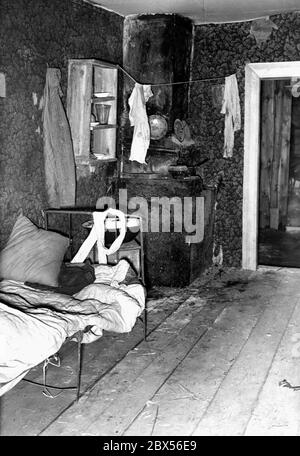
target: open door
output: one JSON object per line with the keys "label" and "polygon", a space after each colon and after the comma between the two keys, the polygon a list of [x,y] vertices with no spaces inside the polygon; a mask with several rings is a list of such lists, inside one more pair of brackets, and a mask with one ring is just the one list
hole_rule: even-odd
{"label": "open door", "polygon": [[[300,226],[300,192],[296,190],[300,184],[300,163],[296,158],[299,152],[298,132],[296,128],[299,99],[292,96],[290,79],[272,80],[261,80],[260,166],[259,181],[259,226],[258,249],[258,263],[276,266],[300,267],[300,227],[298,231],[296,225]],[[299,212],[299,220],[295,220],[295,213]],[[299,174],[299,181],[294,177]]]}
{"label": "open door", "polygon": [[263,80],[261,88],[261,142],[260,165],[260,194],[259,217],[259,224],[260,228],[270,228],[276,230],[284,230],[287,222],[287,213],[289,170],[291,124],[292,98],[291,93],[288,87],[290,81],[284,80]]}

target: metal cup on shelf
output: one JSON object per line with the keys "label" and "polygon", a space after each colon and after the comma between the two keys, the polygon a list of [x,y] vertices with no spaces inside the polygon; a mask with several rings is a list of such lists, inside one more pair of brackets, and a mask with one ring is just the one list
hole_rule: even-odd
{"label": "metal cup on shelf", "polygon": [[99,123],[103,125],[108,124],[109,115],[111,106],[107,104],[97,103],[95,106]]}

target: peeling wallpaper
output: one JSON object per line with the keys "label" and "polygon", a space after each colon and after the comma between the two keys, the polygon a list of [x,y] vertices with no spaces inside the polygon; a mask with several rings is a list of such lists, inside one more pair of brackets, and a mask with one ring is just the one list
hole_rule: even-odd
{"label": "peeling wallpaper", "polygon": [[241,106],[242,122],[242,129],[235,133],[235,145],[232,158],[223,159],[224,129],[224,115],[220,114],[221,106],[214,102],[212,90],[217,85],[225,83],[223,78],[211,82],[191,84],[189,111],[189,120],[193,137],[201,159],[209,158],[203,169],[206,182],[216,183],[221,177],[222,181],[217,197],[217,204],[215,218],[214,240],[215,246],[214,258],[223,258],[223,265],[241,267],[242,251],[242,220],[243,166],[244,142],[243,138],[244,106],[244,68],[247,63],[300,60],[300,13],[270,16],[277,28],[273,29],[267,41],[257,43],[254,36],[250,34],[251,22],[231,24],[196,26],[194,38],[194,53],[193,57],[191,79],[202,79],[226,76],[237,72],[237,76]]}
{"label": "peeling wallpaper", "polygon": [[[44,173],[41,100],[43,93],[47,66],[60,68],[62,75],[63,102],[66,98],[67,67],[69,58],[93,58],[122,63],[122,45],[123,19],[118,15],[91,6],[79,0],[0,0],[0,72],[5,74],[6,82],[6,98],[0,98],[0,248],[5,243],[20,209],[38,225],[42,225],[41,210],[47,207],[44,180]],[[97,175],[90,178],[80,178],[77,191],[79,204],[88,206],[95,203],[96,199],[106,191],[106,182]]]}

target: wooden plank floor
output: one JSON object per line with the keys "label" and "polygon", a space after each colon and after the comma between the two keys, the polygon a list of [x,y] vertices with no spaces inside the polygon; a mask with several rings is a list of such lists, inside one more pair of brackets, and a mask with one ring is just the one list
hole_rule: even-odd
{"label": "wooden plank floor", "polygon": [[[56,399],[48,399],[24,382],[2,397],[1,406],[1,435],[74,435],[133,436],[264,435],[300,435],[300,392],[278,385],[285,378],[293,385],[300,385],[300,270],[274,268],[251,273],[244,271],[220,271],[211,279],[203,277],[189,287],[150,301],[149,323],[150,333],[146,341],[142,341],[142,327],[138,325],[130,335],[109,337],[101,348],[94,343],[85,348],[85,373],[83,377],[83,394],[78,403],[71,401],[68,392]],[[13,408],[18,405],[18,421],[13,414]],[[20,416],[27,416],[25,429]],[[116,354],[112,349],[112,341],[117,347]]]}

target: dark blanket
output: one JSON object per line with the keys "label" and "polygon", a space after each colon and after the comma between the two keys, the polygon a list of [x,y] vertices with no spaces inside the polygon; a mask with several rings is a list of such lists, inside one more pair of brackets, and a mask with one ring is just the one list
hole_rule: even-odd
{"label": "dark blanket", "polygon": [[53,287],[36,283],[25,282],[25,284],[33,288],[41,290],[53,291],[64,294],[72,295],[82,290],[86,286],[94,282],[95,276],[94,269],[89,262],[80,264],[64,263],[62,264],[58,278],[58,287]]}

